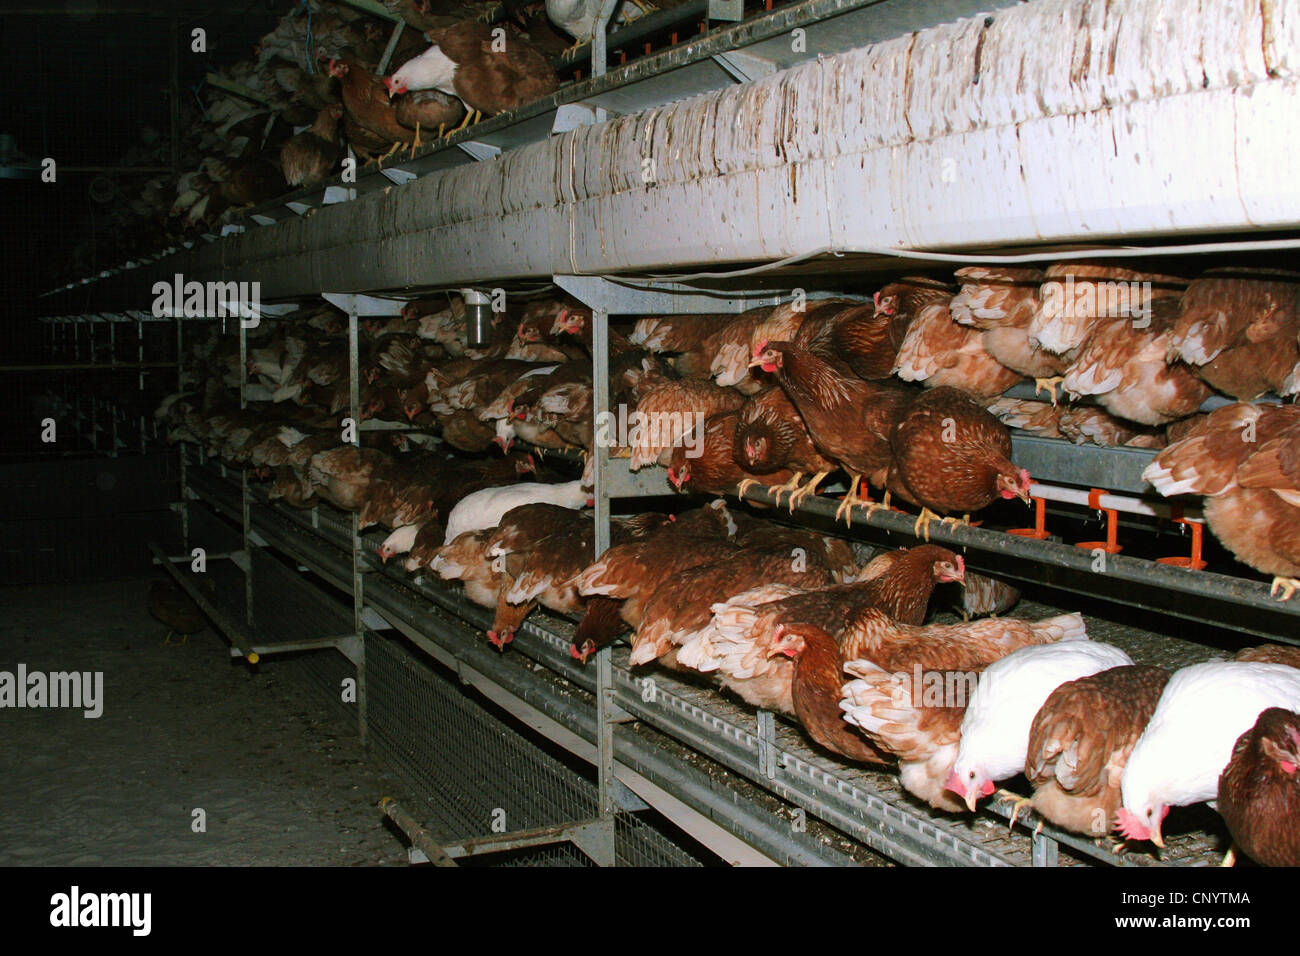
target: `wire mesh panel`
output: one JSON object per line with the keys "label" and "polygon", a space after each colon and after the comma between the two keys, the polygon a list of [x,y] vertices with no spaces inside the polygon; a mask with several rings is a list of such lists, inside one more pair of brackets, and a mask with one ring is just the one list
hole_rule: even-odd
{"label": "wire mesh panel", "polygon": [[[590,775],[568,765],[527,739],[522,728],[504,722],[457,685],[414,656],[400,640],[368,634],[366,654],[368,717],[372,746],[378,758],[391,765],[423,803],[427,825],[449,838],[471,838],[491,834],[494,825],[512,831],[595,817],[598,810],[597,788]],[[699,865],[699,861],[647,824],[629,814],[620,814],[616,822],[616,856],[621,865]],[[587,857],[566,843],[499,861],[505,865],[587,865]]]}
{"label": "wire mesh panel", "polygon": [[[340,602],[338,592],[325,589],[310,578],[286,564],[273,553],[258,548],[252,555],[254,586],[254,630],[258,642],[273,645],[278,642],[303,640],[341,635],[352,632],[352,610]],[[356,676],[355,666],[341,654],[331,650],[315,650],[275,658],[277,667],[282,667],[314,692],[313,702],[338,712],[354,730],[357,724],[357,704],[343,700],[343,679]]]}

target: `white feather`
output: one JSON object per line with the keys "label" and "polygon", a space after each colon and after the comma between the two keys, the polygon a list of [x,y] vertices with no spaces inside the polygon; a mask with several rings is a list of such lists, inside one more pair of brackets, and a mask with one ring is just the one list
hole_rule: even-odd
{"label": "white feather", "polygon": [[1122,777],[1123,805],[1144,821],[1154,806],[1187,805],[1216,797],[1219,777],[1229,761],[1236,740],[1253,726],[1260,712],[1273,706],[1300,711],[1300,669],[1278,664],[1234,661],[1218,661],[1188,666],[1172,674],[1148,724],[1133,750]]}
{"label": "white feather", "polygon": [[995,781],[1010,778],[1024,769],[1030,728],[1036,714],[1053,690],[1062,684],[1114,667],[1133,663],[1127,654],[1111,645],[1084,640],[1072,640],[1062,643],[1024,647],[991,664],[980,676],[975,693],[971,697],[961,728],[962,738],[954,769],[959,779],[966,780],[972,770],[981,778]]}
{"label": "white feather", "polygon": [[454,507],[448,516],[445,543],[449,543],[462,533],[496,527],[505,513],[518,506],[533,503],[549,503],[572,509],[582,508],[589,497],[579,480],[559,484],[523,483],[480,490],[465,497]]}

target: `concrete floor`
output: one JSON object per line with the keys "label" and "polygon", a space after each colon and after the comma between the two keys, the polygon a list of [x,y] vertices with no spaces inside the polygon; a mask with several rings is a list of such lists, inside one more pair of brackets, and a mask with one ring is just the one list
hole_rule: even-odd
{"label": "concrete floor", "polygon": [[[264,662],[256,672],[230,661],[225,642],[209,631],[193,636],[185,647],[162,646],[166,628],[148,616],[146,597],[150,579],[101,584],[0,589],[0,671],[14,672],[21,661],[31,671],[103,671],[103,715],[89,720],[78,710],[0,709],[0,865],[372,865],[404,862],[404,847],[376,807],[388,784],[364,759],[353,731],[281,672],[275,662]],[[206,832],[194,832],[195,809],[206,811]]]}

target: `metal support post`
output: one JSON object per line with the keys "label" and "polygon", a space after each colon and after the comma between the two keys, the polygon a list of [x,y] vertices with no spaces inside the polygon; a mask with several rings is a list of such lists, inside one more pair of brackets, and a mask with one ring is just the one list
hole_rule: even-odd
{"label": "metal support post", "polygon": [[[360,647],[355,663],[356,667],[358,722],[358,734],[363,749],[368,748],[368,731],[364,651],[364,630],[363,615],[365,598],[364,591],[362,544],[359,521],[359,513],[354,511],[351,515],[352,585],[354,628]],[[349,296],[347,301],[349,378],[349,414],[353,428],[353,445],[360,447],[360,419],[358,304],[355,297]]]}
{"label": "metal support post", "polygon": [[[251,495],[248,476],[248,469],[242,469],[241,476],[242,523],[243,550],[248,560],[245,577],[246,622],[251,630],[254,625],[253,544],[251,537]],[[247,327],[242,316],[238,321],[240,368],[240,407],[243,411],[247,406],[248,371],[247,366]]]}

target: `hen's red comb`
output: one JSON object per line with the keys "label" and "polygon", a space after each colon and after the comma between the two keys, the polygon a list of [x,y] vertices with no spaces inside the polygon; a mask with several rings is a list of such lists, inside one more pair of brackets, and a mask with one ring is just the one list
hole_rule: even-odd
{"label": "hen's red comb", "polygon": [[767,347],[769,340],[763,340],[755,349],[753,353],[755,357],[759,356]]}

